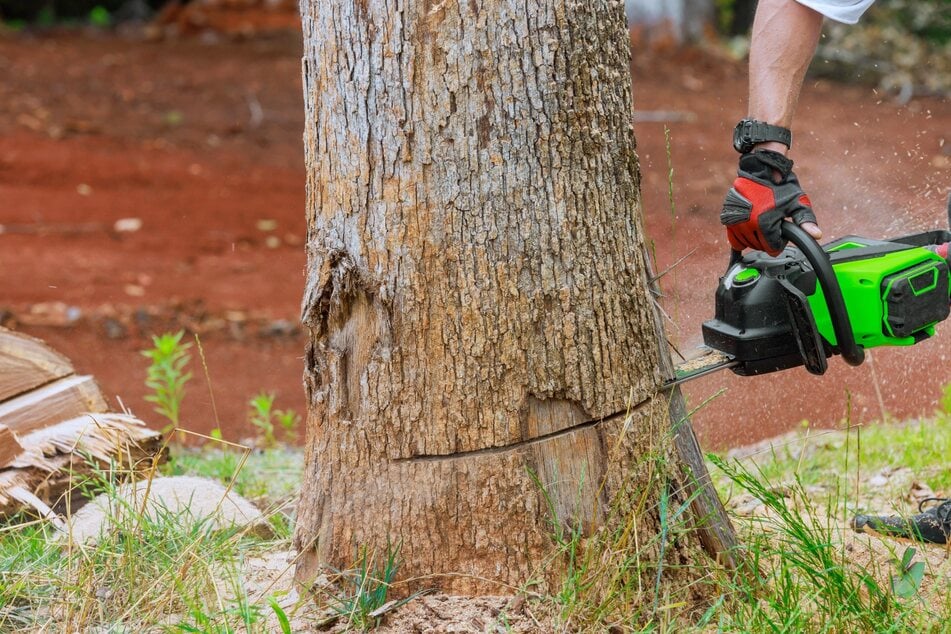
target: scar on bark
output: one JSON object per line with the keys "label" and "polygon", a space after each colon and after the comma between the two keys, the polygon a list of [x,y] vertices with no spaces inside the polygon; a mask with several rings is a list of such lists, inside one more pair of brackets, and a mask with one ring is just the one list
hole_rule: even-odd
{"label": "scar on bark", "polygon": [[385,323],[385,311],[378,297],[375,284],[358,266],[351,255],[341,250],[332,250],[324,257],[317,268],[308,273],[302,316],[302,323],[309,329],[310,337],[306,357],[307,394],[311,402],[327,399],[328,408],[345,420],[352,420],[361,410],[360,384],[366,367],[382,335],[381,330]]}

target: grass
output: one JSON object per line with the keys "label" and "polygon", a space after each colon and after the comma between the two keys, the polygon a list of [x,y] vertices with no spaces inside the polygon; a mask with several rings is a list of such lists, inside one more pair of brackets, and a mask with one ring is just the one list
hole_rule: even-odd
{"label": "grass", "polygon": [[[731,576],[705,562],[680,562],[674,555],[676,543],[695,538],[682,519],[686,501],[678,498],[668,477],[661,443],[632,468],[648,474],[647,487],[625,489],[611,509],[604,528],[586,539],[579,528],[552,515],[551,530],[556,547],[547,564],[563,570],[551,593],[535,600],[557,614],[555,621],[563,632],[711,631],[738,632],[951,632],[951,603],[933,598],[944,589],[930,562],[925,573],[925,548],[886,542],[886,555],[871,565],[855,564],[844,546],[842,526],[853,508],[856,469],[868,475],[886,467],[908,466],[937,490],[944,488],[946,448],[951,439],[951,421],[943,414],[932,421],[863,428],[859,445],[856,432],[806,432],[771,451],[739,461],[709,457],[725,497],[746,494],[760,499],[764,511],[753,518],[736,518],[752,575]],[[290,520],[278,511],[277,537],[266,541],[234,531],[214,531],[204,522],[165,512],[148,519],[127,508],[119,527],[96,546],[66,548],[50,526],[21,518],[0,527],[0,631],[21,632],[156,627],[172,632],[290,631],[290,621],[273,595],[249,592],[242,576],[242,561],[256,553],[288,547]],[[278,507],[297,491],[303,458],[299,452],[275,448],[248,453],[173,448],[172,460],[161,468],[166,475],[196,475],[217,479],[264,506]],[[372,631],[399,567],[398,547],[378,557],[360,550],[351,570],[337,572],[337,586],[325,596],[341,628]],[[707,576],[694,587],[679,588],[656,581],[699,565],[709,567]],[[659,511],[660,527],[643,526],[648,510]],[[105,473],[98,485],[114,499],[114,483]],[[692,593],[706,597],[700,604]]]}
{"label": "grass", "polygon": [[[939,415],[932,419],[887,425],[870,425],[852,429],[848,435],[844,431],[812,430],[807,427],[784,444],[753,457],[759,466],[762,478],[774,482],[780,482],[795,475],[805,487],[828,487],[831,483],[848,481],[850,490],[854,490],[856,471],[860,477],[886,469],[907,468],[935,490],[951,491],[951,471],[947,467],[951,450],[951,415]],[[847,457],[852,463],[848,474],[843,473]],[[730,491],[723,488],[722,493],[728,496]]]}
{"label": "grass", "polygon": [[[847,525],[857,511],[912,513],[911,505],[903,500],[910,478],[922,481],[939,493],[951,490],[951,473],[947,466],[951,437],[951,415],[939,412],[934,419],[895,425],[874,425],[842,431],[814,431],[806,428],[779,446],[737,461],[710,454],[711,470],[724,501],[741,495],[757,499],[761,507],[751,516],[734,516],[746,563],[744,574],[730,574],[707,562],[671,562],[665,547],[695,537],[679,516],[685,502],[674,503],[662,450],[653,449],[633,471],[649,469],[648,491],[631,489],[617,496],[628,504],[616,503],[603,529],[585,539],[578,528],[564,527],[553,517],[552,540],[564,569],[560,583],[541,601],[556,607],[561,632],[619,632],[660,631],[695,632],[951,632],[951,599],[948,595],[951,566],[942,547],[917,545],[870,536],[856,536]],[[693,588],[672,596],[660,578],[697,564],[707,566],[709,574]],[[868,477],[906,467],[910,477],[884,488]],[[648,511],[658,511],[662,525],[646,532],[649,539],[638,539],[638,523],[649,517]]]}
{"label": "grass", "polygon": [[545,567],[560,567],[562,571],[550,594],[541,601],[551,603],[560,632],[614,632],[667,631],[677,622],[677,615],[695,603],[691,595],[699,590],[705,571],[696,567],[711,565],[708,561],[697,562],[684,559],[685,549],[678,546],[696,537],[686,520],[692,499],[676,488],[668,458],[672,448],[670,434],[662,434],[624,470],[628,475],[618,483],[600,528],[589,536],[585,536],[580,526],[557,516],[551,497],[537,477],[533,479],[547,505],[555,549]]}
{"label": "grass", "polygon": [[[215,479],[227,484],[234,476],[234,490],[239,494],[255,502],[270,502],[287,500],[298,493],[300,482],[300,475],[303,469],[303,455],[301,451],[278,447],[273,447],[248,453],[246,459],[243,453],[232,450],[211,448],[175,448],[172,460],[161,468],[164,475],[191,475]],[[243,460],[246,465],[239,469]]]}
{"label": "grass", "polygon": [[[771,449],[738,461],[709,456],[724,500],[739,495],[752,496],[763,505],[755,514],[734,519],[756,578],[730,581],[722,586],[723,601],[710,617],[720,630],[759,632],[951,632],[951,606],[947,594],[949,572],[943,547],[933,546],[910,547],[903,541],[857,536],[847,526],[851,516],[861,511],[885,514],[915,512],[905,498],[911,481],[923,482],[938,492],[949,492],[948,450],[951,445],[951,413],[937,413],[934,419],[895,425],[876,425],[833,432],[804,430]],[[883,484],[868,477],[901,469],[907,469],[907,477]],[[755,598],[749,602],[737,599],[745,595]]]}
{"label": "grass", "polygon": [[[376,554],[363,547],[359,548],[354,564],[350,569],[342,571],[333,571],[337,579],[336,587],[324,593],[324,598],[334,613],[346,623],[349,629],[368,631],[380,624],[380,612],[387,603],[389,592],[397,573],[401,560],[400,556],[401,544],[394,545],[388,544],[383,554],[381,564],[376,563]],[[407,603],[423,593],[417,592],[392,603],[391,609]]]}
{"label": "grass", "polygon": [[[238,529],[214,530],[206,520],[160,508],[152,515],[133,508],[117,494],[115,473],[104,472],[96,484],[106,495],[117,525],[95,545],[70,544],[49,525],[18,517],[0,526],[0,632],[120,630],[159,626],[169,632],[265,632],[266,616],[274,614],[280,624],[283,611],[271,595],[256,596],[244,586],[243,560],[263,551],[288,548],[289,521],[277,510],[268,518],[276,529],[274,537],[266,540],[251,536]],[[276,504],[299,484],[300,453],[275,450],[250,454],[240,473],[229,469],[240,464],[241,453],[211,452],[207,459],[198,459],[197,452],[173,450],[173,459],[164,469],[167,473],[212,476],[227,484],[234,479],[234,489],[258,500],[259,505]]]}

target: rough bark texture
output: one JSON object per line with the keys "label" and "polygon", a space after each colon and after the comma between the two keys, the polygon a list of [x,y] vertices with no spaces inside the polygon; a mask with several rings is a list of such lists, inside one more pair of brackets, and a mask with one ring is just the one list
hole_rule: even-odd
{"label": "rough bark texture", "polygon": [[[358,545],[382,548],[388,540],[402,543],[402,576],[439,575],[419,582],[459,592],[497,590],[552,573],[536,569],[551,546],[550,510],[531,473],[544,485],[560,522],[600,525],[622,481],[649,482],[643,456],[660,445],[659,421],[669,421],[669,395],[657,395],[664,356],[649,290],[639,206],[639,175],[632,128],[628,41],[621,2],[475,0],[456,2],[366,0],[352,3],[303,2],[305,134],[309,260],[302,318],[312,337],[306,359],[306,385],[309,399],[308,456],[295,540],[304,554],[297,575],[306,581],[322,562],[340,568],[352,563]],[[669,556],[690,559],[698,548],[687,540],[669,548]],[[639,526],[649,536],[660,524],[650,503]]]}

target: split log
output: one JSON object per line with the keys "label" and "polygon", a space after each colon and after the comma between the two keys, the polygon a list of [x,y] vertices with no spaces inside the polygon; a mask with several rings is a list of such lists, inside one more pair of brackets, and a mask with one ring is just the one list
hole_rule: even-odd
{"label": "split log", "polygon": [[73,367],[67,358],[47,346],[37,339],[2,328],[0,328],[0,402],[27,392],[48,383],[68,376],[74,373]]}
{"label": "split log", "polygon": [[[6,517],[23,509],[25,500],[14,491],[19,488],[29,491],[46,504],[55,507],[59,504],[65,493],[93,475],[94,468],[116,463],[122,475],[147,472],[152,466],[152,458],[161,448],[161,434],[147,428],[143,422],[131,416],[120,414],[88,414],[27,434],[19,440],[23,450],[8,468],[0,469],[0,517]],[[72,507],[77,508],[80,504],[73,502]]]}
{"label": "split log", "polygon": [[108,411],[108,406],[95,380],[90,376],[73,376],[66,377],[22,395],[0,403],[0,421],[14,432],[20,435],[55,424],[67,419],[76,417],[88,412],[101,413]]}
{"label": "split log", "polygon": [[4,425],[0,425],[0,468],[8,467],[23,449],[16,437],[10,429]]}
{"label": "split log", "polygon": [[31,507],[45,517],[50,515],[50,508],[62,503],[67,492],[92,475],[94,469],[114,465],[124,473],[143,472],[153,467],[152,457],[161,449],[161,434],[146,427],[143,422],[129,415],[109,413],[107,403],[94,379],[89,376],[77,376],[70,361],[37,339],[0,328],[0,519]]}

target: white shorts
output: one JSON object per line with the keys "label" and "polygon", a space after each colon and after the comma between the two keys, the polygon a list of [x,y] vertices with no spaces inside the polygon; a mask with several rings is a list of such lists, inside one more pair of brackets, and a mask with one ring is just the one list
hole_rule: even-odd
{"label": "white shorts", "polygon": [[876,0],[796,0],[797,2],[814,10],[833,20],[849,24],[855,24],[861,16],[871,5]]}

